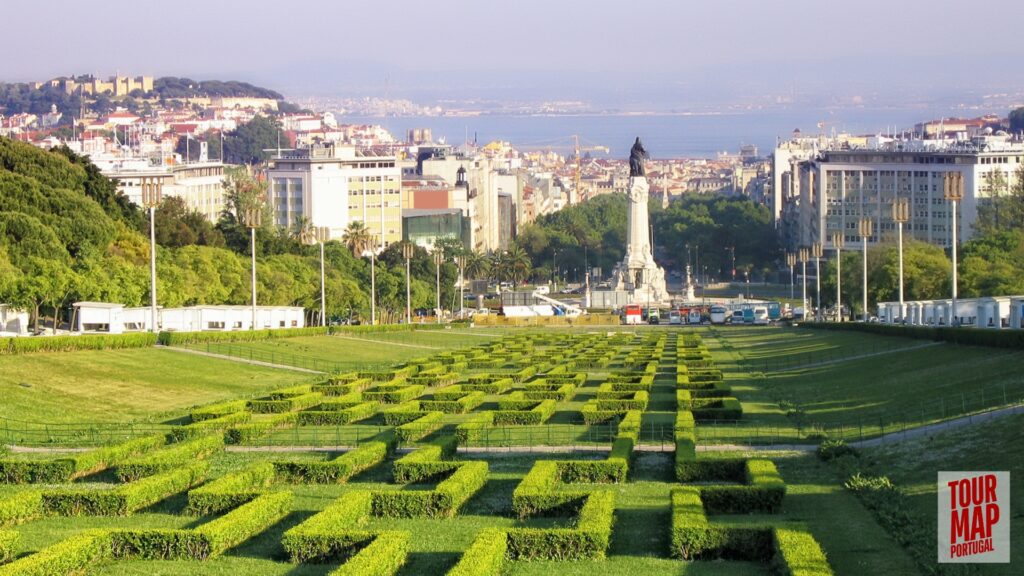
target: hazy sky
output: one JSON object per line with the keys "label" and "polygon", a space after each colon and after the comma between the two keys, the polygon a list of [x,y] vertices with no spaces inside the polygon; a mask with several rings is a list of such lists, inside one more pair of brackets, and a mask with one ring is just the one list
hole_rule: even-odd
{"label": "hazy sky", "polygon": [[628,100],[653,91],[685,96],[779,92],[897,93],[900,89],[957,90],[981,83],[987,88],[1021,84],[1019,27],[1024,11],[1022,0],[972,2],[939,0],[760,0],[738,1],[471,0],[326,2],[173,0],[163,2],[114,0],[97,2],[38,0],[4,5],[0,81],[26,81],[76,73],[169,75],[254,81],[291,95],[381,93],[386,85],[391,96],[587,98],[594,94]]}

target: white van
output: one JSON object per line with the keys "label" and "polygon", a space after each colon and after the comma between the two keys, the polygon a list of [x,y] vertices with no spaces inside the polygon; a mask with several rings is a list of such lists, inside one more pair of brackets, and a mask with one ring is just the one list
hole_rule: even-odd
{"label": "white van", "polygon": [[765,307],[754,307],[754,319],[753,323],[756,325],[768,325],[769,323],[768,309]]}

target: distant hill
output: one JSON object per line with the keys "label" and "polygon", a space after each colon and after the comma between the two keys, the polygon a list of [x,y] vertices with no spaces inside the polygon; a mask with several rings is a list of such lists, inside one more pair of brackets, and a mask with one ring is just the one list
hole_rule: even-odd
{"label": "distant hill", "polygon": [[276,91],[256,86],[245,82],[212,80],[197,81],[189,78],[169,77],[162,77],[154,80],[154,91],[162,98],[180,98],[188,96],[227,97],[251,97],[283,100],[284,96]]}

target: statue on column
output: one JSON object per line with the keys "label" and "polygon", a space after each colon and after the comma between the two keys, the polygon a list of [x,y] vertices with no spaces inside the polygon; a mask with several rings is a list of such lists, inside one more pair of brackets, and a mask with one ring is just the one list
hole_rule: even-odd
{"label": "statue on column", "polygon": [[644,160],[649,159],[649,155],[641,142],[638,136],[631,149],[630,156],[630,177],[645,177],[646,174],[644,164]]}

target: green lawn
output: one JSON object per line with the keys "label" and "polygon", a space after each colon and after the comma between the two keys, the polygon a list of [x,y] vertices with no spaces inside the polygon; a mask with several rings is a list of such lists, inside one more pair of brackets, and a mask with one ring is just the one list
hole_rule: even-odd
{"label": "green lawn", "polygon": [[[834,437],[858,439],[1006,405],[1024,398],[1024,384],[1016,374],[1024,352],[947,344],[933,344],[918,340],[849,333],[761,327],[751,328],[713,329],[706,341],[744,408],[744,420],[738,425],[706,426],[698,431],[704,441],[738,441],[748,437],[758,443],[784,441],[822,432]],[[771,367],[800,365],[804,367],[762,371],[766,363]],[[862,353],[875,353],[879,356],[852,359]]]}
{"label": "green lawn", "polygon": [[482,330],[452,329],[363,334],[359,333],[328,336],[312,336],[267,340],[255,342],[219,342],[192,344],[185,347],[203,351],[325,371],[342,371],[380,368],[411,359],[425,357],[442,351],[484,344],[505,334],[503,331],[491,329]]}
{"label": "green lawn", "polygon": [[247,397],[274,388],[310,380],[312,375],[293,371],[267,368],[173,351],[152,348],[142,349],[29,354],[0,357],[0,420],[55,423],[161,421],[182,416],[189,407],[237,397]]}
{"label": "green lawn", "polygon": [[1010,471],[1011,510],[1003,515],[1011,524],[1011,565],[976,565],[976,575],[1014,575],[1022,573],[1019,565],[1024,559],[1024,413],[990,421],[980,422],[968,427],[940,432],[933,435],[888,446],[863,449],[860,460],[867,465],[869,472],[876,475],[886,475],[907,494],[912,505],[926,523],[928,534],[935,534],[937,518],[937,472],[942,471]]}

